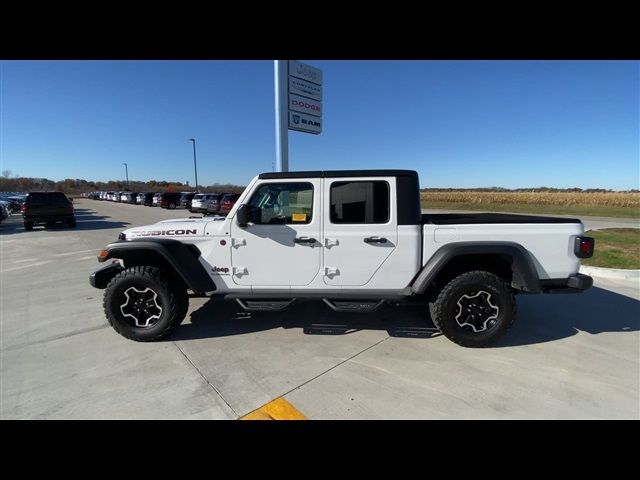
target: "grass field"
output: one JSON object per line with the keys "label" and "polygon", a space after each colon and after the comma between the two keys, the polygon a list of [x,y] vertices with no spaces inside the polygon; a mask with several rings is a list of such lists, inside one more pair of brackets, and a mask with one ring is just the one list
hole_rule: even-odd
{"label": "grass field", "polygon": [[560,214],[631,218],[640,218],[640,193],[620,193],[616,192],[604,193],[564,192],[488,192],[453,191],[449,192],[421,192],[421,200],[422,208],[456,210],[469,210],[507,212]]}
{"label": "grass field", "polygon": [[628,228],[595,230],[589,231],[585,235],[595,238],[595,242],[594,257],[582,260],[583,265],[609,268],[632,269],[640,269],[640,229]]}

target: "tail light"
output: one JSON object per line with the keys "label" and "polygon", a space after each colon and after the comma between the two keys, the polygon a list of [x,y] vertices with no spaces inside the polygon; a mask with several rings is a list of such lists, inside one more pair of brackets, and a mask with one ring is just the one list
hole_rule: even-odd
{"label": "tail light", "polygon": [[21,207],[21,214],[27,214],[28,208],[26,204],[27,203],[23,203]]}
{"label": "tail light", "polygon": [[574,254],[579,258],[589,258],[593,256],[595,242],[594,238],[590,237],[582,237],[580,236],[575,238],[574,243]]}

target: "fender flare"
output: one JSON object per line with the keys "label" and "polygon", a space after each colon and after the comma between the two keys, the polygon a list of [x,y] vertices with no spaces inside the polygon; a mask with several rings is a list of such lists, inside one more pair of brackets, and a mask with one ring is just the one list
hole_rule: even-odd
{"label": "fender flare", "polygon": [[173,239],[137,239],[135,240],[122,240],[108,244],[98,258],[102,262],[111,259],[122,259],[126,262],[127,258],[133,258],[145,255],[145,252],[154,252],[164,258],[173,269],[183,280],[187,286],[197,294],[202,294],[216,290],[215,284],[204,267],[199,261],[200,252],[195,245],[183,243]]}
{"label": "fender flare", "polygon": [[530,293],[539,293],[541,289],[540,281],[532,257],[522,245],[512,242],[455,242],[444,245],[436,251],[419,273],[412,284],[411,289],[414,294],[422,294],[448,262],[457,257],[465,255],[500,255],[510,260],[512,273],[512,286],[519,290]]}

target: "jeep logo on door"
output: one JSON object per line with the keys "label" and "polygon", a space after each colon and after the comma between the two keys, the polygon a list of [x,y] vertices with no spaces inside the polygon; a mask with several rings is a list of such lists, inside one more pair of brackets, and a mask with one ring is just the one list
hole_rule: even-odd
{"label": "jeep logo on door", "polygon": [[230,270],[228,267],[222,267],[212,266],[212,273],[215,274],[220,274],[220,275],[224,274],[228,274]]}

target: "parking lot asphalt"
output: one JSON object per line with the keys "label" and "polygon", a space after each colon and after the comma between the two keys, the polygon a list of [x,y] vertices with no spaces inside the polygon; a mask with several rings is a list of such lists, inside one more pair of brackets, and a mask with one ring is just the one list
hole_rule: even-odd
{"label": "parking lot asphalt", "polygon": [[372,314],[337,314],[318,302],[304,302],[285,312],[243,312],[237,304],[192,298],[186,320],[169,339],[155,343],[136,343],[118,336],[107,324],[102,308],[102,291],[90,287],[87,276],[98,267],[96,253],[123,229],[164,219],[189,216],[188,212],[80,199],[75,201],[78,227],[24,230],[17,214],[0,224],[0,417],[4,419],[42,418],[107,419],[235,419],[281,396],[309,419],[585,418],[640,419],[640,286],[635,282],[595,278],[595,287],[580,295],[538,295],[518,297],[518,317],[510,333],[493,349],[464,349],[447,340],[432,325],[425,306],[386,306]]}

